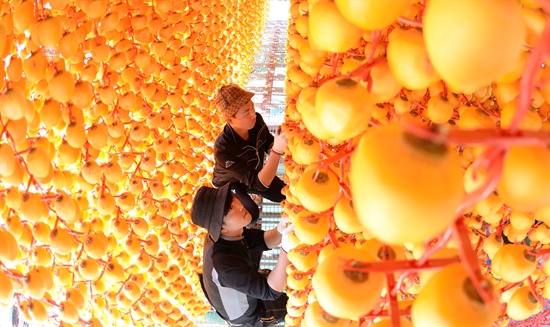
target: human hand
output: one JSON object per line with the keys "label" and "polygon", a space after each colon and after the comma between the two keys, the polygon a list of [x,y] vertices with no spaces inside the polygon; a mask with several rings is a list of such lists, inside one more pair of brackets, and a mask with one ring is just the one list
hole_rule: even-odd
{"label": "human hand", "polygon": [[291,220],[287,217],[282,217],[279,222],[277,226],[277,231],[282,235],[288,234],[289,233],[293,230],[294,226],[290,221]]}
{"label": "human hand", "polygon": [[282,235],[281,244],[281,248],[287,253],[295,247],[295,245],[289,242],[288,235],[294,228],[294,226],[287,217],[282,217],[277,227],[277,231]]}
{"label": "human hand", "polygon": [[275,134],[274,141],[272,149],[278,153],[283,153],[287,146],[288,140],[286,136],[283,132],[279,132]]}
{"label": "human hand", "polygon": [[289,239],[289,233],[282,235],[281,245],[281,249],[287,253],[293,249],[297,246],[297,244],[293,244]]}

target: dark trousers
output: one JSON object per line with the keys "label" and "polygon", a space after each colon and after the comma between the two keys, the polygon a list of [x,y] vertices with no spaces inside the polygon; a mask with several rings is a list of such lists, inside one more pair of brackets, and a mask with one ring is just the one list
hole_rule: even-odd
{"label": "dark trousers", "polygon": [[260,191],[253,189],[248,189],[246,192],[260,195],[265,198],[269,199],[270,201],[279,203],[286,198],[281,192],[282,188],[287,185],[279,178],[280,177],[275,176],[272,181],[269,188],[265,191]]}
{"label": "dark trousers", "polygon": [[[232,324],[229,322],[227,322],[228,326],[251,327],[267,327],[274,326],[280,322],[284,321],[287,311],[286,306],[288,299],[287,293],[282,293],[277,299],[269,301],[260,301],[260,311],[258,315],[254,321],[245,323],[237,324]],[[204,289],[203,274],[198,274],[199,279],[201,287],[209,302],[208,295]],[[270,270],[262,270],[261,272],[267,275],[270,273]],[[216,312],[220,318],[224,319],[217,311]]]}
{"label": "dark trousers", "polygon": [[272,301],[264,301],[265,310],[262,313],[263,317],[259,320],[262,322],[262,327],[275,325],[280,322],[284,321],[285,317],[287,313],[286,304],[287,306],[288,297],[286,293],[282,293],[280,297]]}
{"label": "dark trousers", "polygon": [[228,326],[251,327],[269,327],[277,325],[279,323],[284,321],[287,312],[286,305],[288,298],[287,293],[282,293],[280,297],[272,301],[262,301],[263,306],[260,310],[259,316],[257,317],[255,321],[246,323],[238,324],[232,324],[228,322]]}

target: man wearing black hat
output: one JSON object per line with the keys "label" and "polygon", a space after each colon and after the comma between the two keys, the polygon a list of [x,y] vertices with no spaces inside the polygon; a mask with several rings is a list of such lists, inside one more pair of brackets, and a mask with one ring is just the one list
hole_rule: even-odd
{"label": "man wearing black hat", "polygon": [[[274,202],[280,202],[286,198],[280,191],[286,185],[276,174],[280,159],[286,149],[288,141],[284,133],[277,132],[274,137],[269,131],[261,115],[255,111],[254,104],[251,100],[254,94],[245,90],[234,84],[221,86],[214,100],[224,119],[227,123],[215,142],[214,149],[215,164],[213,174],[213,186],[220,187],[230,182],[240,182],[246,186],[248,192],[258,194]],[[267,160],[263,160],[267,154]]]}
{"label": "man wearing black hat", "polygon": [[[287,279],[286,267],[289,263],[287,253],[292,247],[288,242],[286,235],[294,228],[287,218],[283,218],[275,229],[266,231],[245,228],[255,223],[259,215],[258,207],[247,193],[245,186],[239,183],[229,183],[218,189],[204,186],[197,191],[192,207],[191,216],[193,223],[207,229],[208,233],[205,239],[203,257],[203,288],[210,303],[221,317],[231,326],[256,327],[265,327],[283,320],[286,313],[286,302],[288,297],[282,292]],[[266,276],[258,271],[262,252],[278,246],[283,241],[277,263],[270,274]]]}

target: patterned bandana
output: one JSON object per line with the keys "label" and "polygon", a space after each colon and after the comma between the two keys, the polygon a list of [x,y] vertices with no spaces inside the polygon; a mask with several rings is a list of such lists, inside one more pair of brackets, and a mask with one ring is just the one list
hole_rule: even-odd
{"label": "patterned bandana", "polygon": [[237,113],[239,109],[243,107],[254,95],[254,93],[245,90],[234,84],[230,84],[221,87],[215,97],[214,100],[217,107],[221,112],[224,119],[227,121]]}

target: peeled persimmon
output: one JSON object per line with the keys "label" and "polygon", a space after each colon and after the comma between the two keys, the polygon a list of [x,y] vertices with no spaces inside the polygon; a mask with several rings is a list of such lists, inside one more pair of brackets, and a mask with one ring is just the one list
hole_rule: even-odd
{"label": "peeled persimmon", "polygon": [[530,253],[529,247],[527,245],[519,244],[506,244],[499,249],[494,255],[492,263],[492,270],[505,281],[512,283],[521,281],[530,276],[535,271],[537,263],[536,256]]}
{"label": "peeled persimmon", "polygon": [[[58,153],[59,158],[63,163],[68,164],[70,165],[75,163],[79,160],[80,160],[81,153],[80,149],[76,148],[74,148],[67,143],[67,141],[62,141],[57,150],[57,155]],[[55,174],[54,176],[54,181],[55,179]]]}
{"label": "peeled persimmon", "polygon": [[304,272],[309,270],[315,267],[317,263],[318,255],[315,249],[310,249],[308,245],[301,244],[296,247],[288,252],[288,258],[291,263],[299,270]]}
{"label": "peeled persimmon", "polygon": [[105,215],[111,215],[116,209],[116,203],[114,197],[109,193],[102,193],[98,198],[96,204],[96,208],[100,214]]}
{"label": "peeled persimmon", "polygon": [[327,210],[335,204],[340,194],[340,187],[337,175],[326,167],[322,167],[317,164],[309,165],[300,177],[296,186],[295,195],[306,209],[315,212],[321,212]]}
{"label": "peeled persimmon", "polygon": [[89,258],[85,259],[78,262],[78,266],[77,267],[78,271],[84,280],[93,280],[97,279],[97,278],[101,272],[102,268],[101,264],[97,261],[93,259]]}
{"label": "peeled persimmon", "polygon": [[454,112],[454,108],[452,103],[445,97],[433,95],[428,101],[427,105],[427,109],[428,117],[433,123],[438,124],[445,124],[451,119]]}
{"label": "peeled persimmon", "polygon": [[472,130],[480,128],[491,128],[495,126],[495,122],[493,120],[486,112],[479,108],[474,106],[468,106],[464,105],[457,108],[460,115],[460,118],[458,122],[458,126],[462,129],[468,130]]}
{"label": "peeled persimmon", "polygon": [[27,168],[30,174],[36,176],[34,177],[42,178],[46,177],[50,172],[53,169],[47,153],[45,149],[41,147],[32,147],[29,152],[26,159],[27,164]]}
{"label": "peeled persimmon", "polygon": [[46,204],[46,203],[42,201],[40,193],[33,193],[27,192],[22,195],[22,201],[21,214],[26,220],[34,223],[38,222],[47,218],[49,213],[49,209]]}
{"label": "peeled persimmon", "polygon": [[492,234],[488,237],[487,237],[483,243],[483,250],[492,261],[495,255],[502,246],[504,245],[503,240],[501,235]]}
{"label": "peeled persimmon", "polygon": [[27,295],[34,299],[39,299],[43,297],[46,291],[46,286],[40,272],[35,269],[28,271],[25,277],[23,283],[24,289]]}
{"label": "peeled persimmon", "polygon": [[366,251],[351,247],[341,247],[333,250],[318,266],[312,278],[312,285],[315,291],[316,297],[323,309],[332,316],[344,319],[356,319],[366,314],[372,310],[380,299],[380,295],[384,284],[384,275],[379,273],[367,272],[363,272],[352,269],[355,268],[359,269],[364,266],[363,262],[376,261]]}
{"label": "peeled persimmon", "polygon": [[76,33],[73,31],[74,32],[69,32],[64,34],[61,38],[58,43],[58,49],[60,53],[64,58],[69,59],[73,58],[78,52],[79,46]]}
{"label": "peeled persimmon", "polygon": [[335,52],[344,52],[355,46],[362,36],[363,30],[349,22],[342,15],[332,1],[321,0],[312,5],[309,12],[308,37],[311,47],[322,51]]}
{"label": "peeled persimmon", "polygon": [[15,236],[8,230],[2,227],[0,230],[0,236],[2,240],[0,251],[0,259],[8,262],[13,261],[17,258],[19,250],[18,242]]}
{"label": "peeled persimmon", "polygon": [[533,212],[546,206],[550,205],[550,169],[550,148],[547,146],[514,146],[508,152],[504,160],[502,176],[496,189],[506,205],[512,208],[525,212]]}
{"label": "peeled persimmon", "polygon": [[393,246],[386,246],[380,241],[375,238],[370,239],[366,241],[360,245],[356,244],[357,248],[364,250],[372,257],[376,258],[376,260],[405,260],[406,258],[405,254],[401,247]]}
{"label": "peeled persimmon", "polygon": [[60,310],[59,319],[64,322],[66,323],[73,324],[77,322],[80,318],[78,310],[75,304],[69,300],[65,300],[60,303]]}
{"label": "peeled persimmon", "polygon": [[303,275],[300,271],[294,270],[288,274],[286,281],[287,282],[287,286],[294,290],[304,290],[311,282],[307,275]]}
{"label": "peeled persimmon", "polygon": [[377,30],[385,27],[395,22],[399,16],[403,15],[406,10],[411,4],[411,0],[396,0],[385,2],[387,1],[367,0],[360,1],[352,0],[336,0],[335,3],[341,14],[351,23],[365,30]]}
{"label": "peeled persimmon", "polygon": [[315,139],[303,139],[300,137],[296,137],[295,146],[293,153],[293,157],[296,163],[305,165],[309,165],[318,160],[321,150],[321,145],[319,141]]}
{"label": "peeled persimmon", "polygon": [[[529,130],[538,131],[541,129],[543,122],[535,108],[531,108],[526,111],[519,124],[518,128],[522,130]],[[501,106],[500,121],[500,125],[503,129],[507,129],[510,127],[518,109],[518,100],[513,100]]]}
{"label": "peeled persimmon", "polygon": [[313,76],[319,72],[325,62],[326,56],[326,52],[322,51],[318,51],[312,48],[310,43],[304,39],[299,42],[298,46],[298,50],[300,54],[300,60],[299,64],[302,69],[308,74]]}
{"label": "peeled persimmon", "polygon": [[87,140],[86,135],[84,124],[76,121],[72,121],[67,125],[66,130],[66,140],[69,145],[74,148],[81,148],[85,144]]}
{"label": "peeled persimmon", "polygon": [[463,184],[463,174],[457,154],[445,145],[422,139],[403,131],[397,125],[387,125],[364,134],[351,158],[350,177],[350,185],[357,214],[364,227],[375,237],[386,243],[393,244],[401,244],[405,242],[418,243],[441,232],[454,221],[456,211],[464,193]]}
{"label": "peeled persimmon", "polygon": [[2,176],[2,181],[11,186],[20,185],[23,181],[24,179],[28,177],[26,172],[23,168],[21,164],[18,160],[16,160],[14,165],[14,169],[12,175]]}
{"label": "peeled persimmon", "polygon": [[25,0],[18,5],[14,8],[13,17],[13,27],[18,33],[22,33],[30,27],[36,20],[34,13],[35,8],[33,0]]}
{"label": "peeled persimmon", "polygon": [[84,250],[88,256],[94,259],[101,259],[107,252],[107,247],[108,245],[106,236],[102,232],[98,233],[90,233],[85,239],[83,243]]}
{"label": "peeled persimmon", "polygon": [[38,38],[42,46],[47,47],[55,47],[58,43],[62,37],[64,30],[59,16],[50,16],[40,22],[38,30]]}
{"label": "peeled persimmon", "polygon": [[387,56],[388,64],[397,81],[407,88],[411,90],[423,89],[431,86],[439,80],[439,76],[435,71],[430,61],[427,53],[423,36],[421,32],[415,29],[401,30],[396,28],[390,35],[387,50]]}
{"label": "peeled persimmon", "polygon": [[52,202],[52,208],[60,218],[64,220],[69,222],[73,222],[76,217],[78,204],[76,202],[70,195],[62,191],[60,195]]}
{"label": "peeled persimmon", "polygon": [[73,96],[71,98],[71,102],[77,107],[81,109],[85,109],[90,106],[95,95],[93,86],[90,82],[84,81],[78,81],[75,85]]}
{"label": "peeled persimmon", "polygon": [[524,320],[535,314],[539,313],[543,307],[543,303],[540,303],[536,297],[532,292],[529,286],[525,285],[516,290],[507,302],[506,313],[510,318],[519,321]]}
{"label": "peeled persimmon", "polygon": [[318,301],[315,301],[307,306],[304,316],[304,322],[307,326],[328,327],[348,327],[351,321],[348,319],[343,319],[335,317],[329,314],[319,305]]}
{"label": "peeled persimmon", "polygon": [[15,171],[16,161],[15,152],[12,147],[8,144],[4,143],[0,143],[0,176],[11,176]]}
{"label": "peeled persimmon", "polygon": [[14,289],[11,281],[9,277],[5,274],[3,270],[0,270],[0,304],[9,304],[13,299]]}
{"label": "peeled persimmon", "polygon": [[297,108],[301,115],[302,121],[305,126],[309,131],[312,135],[320,139],[325,140],[334,139],[330,132],[326,130],[320,120],[320,117],[316,115],[315,105],[315,101],[316,95],[311,93],[304,101],[303,103],[299,105],[297,103]]}
{"label": "peeled persimmon", "polygon": [[498,79],[508,72],[510,66],[519,61],[523,50],[526,33],[526,28],[522,18],[521,7],[516,1],[510,0],[502,1],[498,0],[482,1],[451,1],[435,0],[427,3],[423,21],[423,34],[430,60],[437,72],[454,92],[472,93]]}
{"label": "peeled persimmon", "polygon": [[518,210],[513,210],[510,214],[509,218],[510,220],[510,225],[516,229],[519,230],[527,230],[531,228],[535,223],[535,218],[533,214],[529,213],[522,212]]}
{"label": "peeled persimmon", "polygon": [[8,88],[3,94],[0,94],[0,114],[7,119],[12,120],[19,120],[24,118],[27,106],[25,93],[21,88],[17,87]]}
{"label": "peeled persimmon", "polygon": [[74,76],[70,72],[62,70],[56,73],[49,83],[48,88],[50,94],[52,98],[59,102],[66,102],[70,100],[73,95],[75,88],[75,83]]}
{"label": "peeled persimmon", "polygon": [[358,218],[354,207],[353,200],[346,196],[342,196],[335,206],[333,211],[334,221],[337,227],[342,231],[348,234],[352,234],[361,232],[364,228]]}
{"label": "peeled persimmon", "polygon": [[105,13],[110,2],[107,0],[95,0],[93,1],[88,1],[83,3],[82,9],[86,14],[88,16],[95,19],[102,17]]}
{"label": "peeled persimmon", "polygon": [[354,137],[367,129],[372,113],[373,100],[366,88],[356,81],[348,78],[337,78],[323,83],[316,92],[315,105],[315,113],[326,131],[334,137],[343,141]]}
{"label": "peeled persimmon", "polygon": [[6,69],[6,75],[10,81],[14,82],[18,82],[21,79],[23,71],[22,67],[23,63],[21,58],[17,56],[12,56],[8,65],[5,69]]}
{"label": "peeled persimmon", "polygon": [[[491,326],[498,316],[499,312],[499,305],[498,297],[494,288],[490,283],[486,284],[485,290],[491,298],[490,302],[485,304],[467,274],[465,269],[461,263],[455,263],[444,267],[433,275],[422,290],[417,296],[412,306],[411,313],[413,325],[418,326],[426,326],[430,325],[445,326]],[[449,304],[449,299],[452,299],[452,305]]]}
{"label": "peeled persimmon", "polygon": [[294,223],[294,233],[301,243],[312,245],[320,242],[328,235],[329,227],[329,219],[327,215],[316,215],[307,210],[303,210],[296,215]]}
{"label": "peeled persimmon", "polygon": [[53,256],[49,251],[42,247],[37,247],[32,251],[31,255],[31,259],[35,265],[38,265],[47,266],[51,264]]}
{"label": "peeled persimmon", "polygon": [[98,124],[94,124],[88,129],[87,134],[87,140],[90,145],[95,149],[100,150],[108,144],[108,139],[109,133],[108,135],[107,126],[103,123]]}
{"label": "peeled persimmon", "polygon": [[372,85],[370,90],[370,94],[372,99],[375,103],[383,103],[390,100],[396,96],[403,87],[391,72],[388,62],[384,61],[375,65],[371,70],[370,75],[372,79]]}

